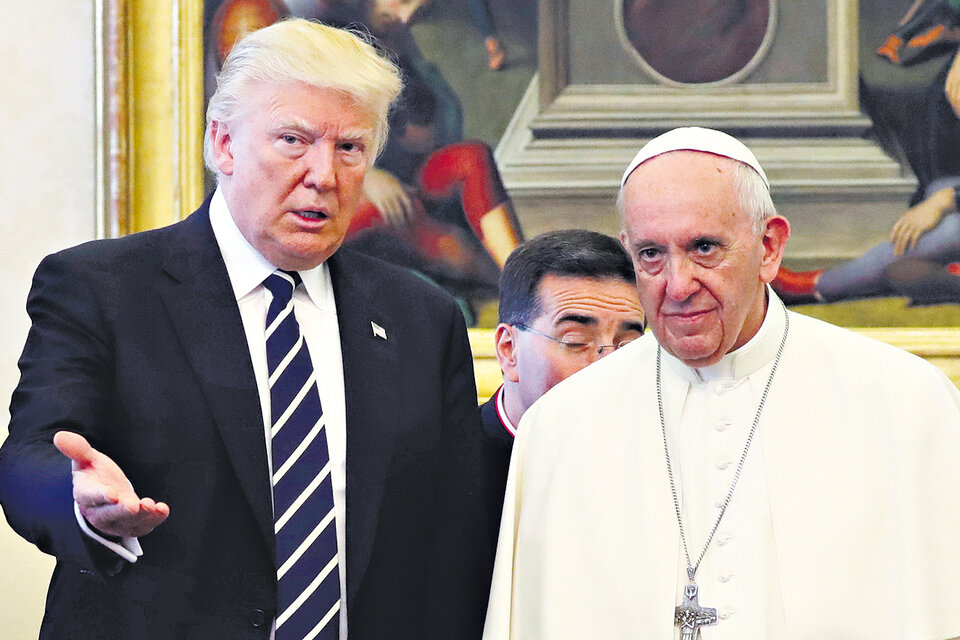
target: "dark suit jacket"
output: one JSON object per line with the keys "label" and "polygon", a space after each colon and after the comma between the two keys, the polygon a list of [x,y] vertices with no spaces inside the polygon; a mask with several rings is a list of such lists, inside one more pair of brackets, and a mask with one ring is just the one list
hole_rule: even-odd
{"label": "dark suit jacket", "polygon": [[512,449],[514,441],[514,437],[507,429],[501,420],[496,407],[496,398],[500,392],[499,388],[480,408],[481,414],[481,421],[483,426],[485,438],[493,444],[499,445],[499,447],[507,452],[508,456]]}
{"label": "dark suit jacket", "polygon": [[[28,302],[32,325],[20,363],[22,376],[11,403],[10,435],[0,451],[0,502],[13,529],[56,558],[41,638],[266,638],[275,612],[274,542],[265,437],[255,380],[239,312],[209,221],[206,204],[187,220],[169,227],[116,240],[93,242],[47,257],[38,268]],[[404,271],[342,249],[329,260],[341,333],[347,420],[347,602],[350,639],[417,638],[458,639],[480,637],[492,565],[484,464],[472,363],[462,314],[445,294]],[[169,502],[170,518],[141,541],[145,555],[128,566],[81,534],[73,513],[69,462],[51,445],[54,432],[63,429],[78,432],[120,465],[140,495]],[[385,328],[388,340],[373,336],[371,321]]]}
{"label": "dark suit jacket", "polygon": [[506,429],[499,417],[496,407],[496,399],[499,389],[480,409],[483,431],[486,466],[484,472],[490,508],[488,518],[491,524],[491,534],[495,540],[498,534],[504,496],[514,438]]}

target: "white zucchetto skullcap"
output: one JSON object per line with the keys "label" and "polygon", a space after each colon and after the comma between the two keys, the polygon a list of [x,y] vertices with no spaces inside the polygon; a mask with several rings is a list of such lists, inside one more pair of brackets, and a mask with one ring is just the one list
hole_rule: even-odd
{"label": "white zucchetto skullcap", "polygon": [[725,133],[716,130],[698,127],[684,127],[671,130],[654,138],[644,145],[632,160],[623,174],[621,181],[622,188],[631,173],[642,163],[654,157],[671,151],[688,150],[711,153],[739,161],[753,168],[762,178],[768,189],[770,185],[767,177],[754,154],[740,141]]}

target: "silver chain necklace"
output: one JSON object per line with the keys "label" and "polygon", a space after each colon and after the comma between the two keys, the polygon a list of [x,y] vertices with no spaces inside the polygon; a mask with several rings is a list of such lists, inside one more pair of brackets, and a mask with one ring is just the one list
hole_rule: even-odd
{"label": "silver chain necklace", "polygon": [[698,602],[698,587],[695,580],[695,574],[704,557],[731,500],[753,439],[773,380],[778,368],[786,342],[789,330],[789,316],[784,305],[785,327],[773,365],[761,397],[751,428],[734,474],[731,485],[721,506],[720,511],[695,564],[691,560],[687,544],[668,446],[662,394],[662,347],[658,346],[656,362],[656,385],[659,413],[667,470],[683,548],[686,559],[689,582],[685,587],[683,601],[675,609],[675,625],[681,629],[683,640],[692,640],[702,626],[715,624],[717,620],[717,609],[701,607]]}

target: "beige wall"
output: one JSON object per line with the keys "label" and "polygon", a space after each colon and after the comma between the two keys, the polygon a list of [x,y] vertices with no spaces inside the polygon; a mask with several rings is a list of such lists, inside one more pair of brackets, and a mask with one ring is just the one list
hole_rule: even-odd
{"label": "beige wall", "polygon": [[[33,271],[44,254],[93,238],[95,231],[94,194],[94,34],[92,1],[48,0],[41,2],[6,2],[0,27],[0,65],[4,87],[0,95],[0,245],[0,322],[0,418],[0,439],[6,434],[9,398],[18,378],[16,363],[29,325],[24,306]],[[36,638],[52,561],[15,535],[5,523],[0,524],[0,603],[0,636],[10,640]]]}

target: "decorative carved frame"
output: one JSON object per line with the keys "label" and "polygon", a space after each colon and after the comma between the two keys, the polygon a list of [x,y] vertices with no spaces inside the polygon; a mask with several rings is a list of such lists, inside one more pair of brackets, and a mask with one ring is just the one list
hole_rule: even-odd
{"label": "decorative carved frame", "polygon": [[98,223],[98,237],[113,237],[172,223],[197,206],[203,198],[203,168],[202,161],[203,107],[202,32],[203,0],[95,0],[96,61],[96,92],[98,141],[96,159]]}
{"label": "decorative carved frame", "polygon": [[[95,0],[97,128],[97,177],[98,237],[114,237],[175,222],[199,205],[203,197],[203,0]],[[611,99],[566,84],[565,46],[558,34],[564,33],[566,0],[540,0],[540,51],[539,114],[536,126],[550,128],[568,126],[572,120],[594,122],[599,127],[609,127],[612,121],[629,125],[629,113],[637,113],[638,101],[648,100],[625,87]],[[960,328],[863,329],[868,334],[936,361],[956,383],[960,380]],[[819,96],[792,95],[790,108],[802,111],[803,105],[818,104],[848,118],[856,97],[847,95],[831,82]],[[841,2],[833,19],[840,20],[842,28],[856,29],[855,18],[847,9],[856,3]],[[479,346],[489,334],[473,331],[474,343]],[[715,107],[722,109],[729,99],[718,93]],[[851,72],[841,66],[836,68],[837,75]]]}
{"label": "decorative carved frame", "polygon": [[667,86],[682,87],[696,86],[701,87],[713,87],[734,84],[751,73],[761,62],[769,50],[776,32],[777,18],[777,0],[769,0],[769,11],[765,34],[758,48],[746,65],[737,71],[719,80],[694,85],[674,80],[662,74],[646,61],[640,53],[630,45],[626,27],[621,9],[623,0],[614,0],[615,10],[615,28],[624,49],[628,54],[644,71],[648,75],[659,83]]}

